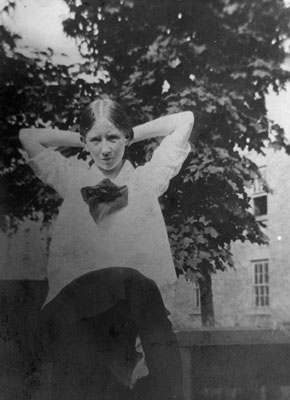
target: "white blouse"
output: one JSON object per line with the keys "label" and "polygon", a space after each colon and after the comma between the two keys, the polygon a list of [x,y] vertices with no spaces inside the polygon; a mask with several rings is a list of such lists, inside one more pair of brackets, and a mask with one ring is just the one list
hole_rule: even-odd
{"label": "white blouse", "polygon": [[103,268],[115,266],[134,268],[156,282],[160,288],[175,281],[176,276],[165,225],[158,199],[167,189],[170,181],[179,171],[190,150],[190,145],[186,142],[182,148],[177,148],[171,136],[166,136],[153,154],[152,159],[143,166],[134,168],[129,161],[125,162],[116,179],[112,180],[116,185],[127,185],[129,192],[127,206],[107,216],[100,222],[96,224],[89,212],[88,206],[84,201],[80,191],[82,187],[95,185],[105,178],[101,171],[95,165],[91,167],[85,166],[83,162],[76,163],[64,157],[58,152],[51,149],[45,149],[29,162],[36,175],[44,182],[51,186],[61,195],[64,200],[60,208],[59,214],[54,227],[48,262],[48,270],[49,292],[45,304],[52,300],[59,292],[63,288],[75,279],[86,273]]}

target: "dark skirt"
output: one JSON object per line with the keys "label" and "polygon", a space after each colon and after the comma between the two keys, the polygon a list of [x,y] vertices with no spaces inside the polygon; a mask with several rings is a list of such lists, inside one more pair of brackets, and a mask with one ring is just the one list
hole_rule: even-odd
{"label": "dark skirt", "polygon": [[87,273],[74,280],[70,284],[63,288],[57,296],[43,308],[42,315],[42,327],[44,343],[49,344],[63,336],[67,330],[79,321],[103,314],[117,305],[126,303],[134,319],[141,320],[146,317],[148,313],[157,314],[163,317],[165,313],[167,316],[169,313],[165,308],[159,291],[155,282],[145,277],[139,272],[131,268],[117,267],[111,267]]}
{"label": "dark skirt", "polygon": [[[157,284],[132,268],[111,267],[85,274],[72,282],[61,291],[54,299],[43,308],[42,319],[43,344],[54,365],[54,398],[66,398],[71,399],[84,397],[84,385],[80,383],[91,379],[93,392],[107,393],[109,398],[115,399],[128,398],[128,388],[132,371],[140,356],[136,351],[135,347],[136,337],[140,336],[151,380],[158,382],[154,390],[157,398],[169,398],[168,393],[179,391],[181,383],[181,362],[176,339],[172,331],[172,327],[167,317],[168,312],[165,308]],[[147,398],[156,398],[150,393]]]}

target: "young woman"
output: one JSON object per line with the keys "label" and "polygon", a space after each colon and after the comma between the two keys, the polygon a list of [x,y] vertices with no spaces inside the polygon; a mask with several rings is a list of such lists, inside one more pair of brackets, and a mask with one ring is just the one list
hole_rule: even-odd
{"label": "young woman", "polygon": [[[150,376],[155,383],[151,385],[147,399],[177,398],[181,392],[180,370],[181,366],[175,339],[158,289],[174,282],[176,278],[164,221],[157,198],[166,191],[170,181],[179,171],[190,150],[188,140],[192,130],[194,119],[190,111],[159,118],[132,129],[123,108],[114,101],[106,99],[93,101],[84,111],[80,120],[80,133],[47,129],[21,129],[20,140],[30,158],[29,163],[38,177],[57,191],[64,198],[54,229],[48,265],[49,292],[43,309],[47,328],[48,342],[51,346],[54,359],[53,398],[75,399],[89,398],[89,387],[102,398],[115,399],[128,398],[137,392],[127,390],[123,384],[130,384],[130,375],[136,362],[136,353],[133,349],[137,334],[141,337]],[[149,162],[135,169],[129,161],[124,159],[125,150],[132,143],[157,136],[165,136]],[[90,154],[93,162],[91,166],[70,161],[52,148],[60,146],[83,146]],[[169,350],[168,341],[172,344]]]}

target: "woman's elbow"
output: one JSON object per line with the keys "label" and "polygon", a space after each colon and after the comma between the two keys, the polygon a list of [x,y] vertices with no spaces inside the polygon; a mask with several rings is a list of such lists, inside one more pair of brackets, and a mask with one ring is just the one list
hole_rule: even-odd
{"label": "woman's elbow", "polygon": [[24,146],[24,148],[27,143],[32,141],[34,136],[32,130],[28,128],[24,128],[19,131],[19,135],[18,136],[21,143]]}
{"label": "woman's elbow", "polygon": [[43,146],[40,144],[38,135],[37,135],[35,130],[33,129],[28,128],[24,128],[19,131],[19,139],[23,149],[27,151],[29,155],[33,156],[42,150]]}
{"label": "woman's elbow", "polygon": [[18,136],[21,144],[24,149],[28,154],[29,157],[33,157],[35,156],[43,150],[44,146],[40,143],[39,139],[39,135],[37,134],[37,130],[28,128],[24,128],[19,131],[19,135]]}
{"label": "woman's elbow", "polygon": [[185,123],[187,123],[193,125],[194,123],[194,113],[191,111],[185,111]]}
{"label": "woman's elbow", "polygon": [[28,133],[28,129],[24,128],[22,130],[21,128],[18,135],[20,142],[21,140],[21,143],[26,140]]}

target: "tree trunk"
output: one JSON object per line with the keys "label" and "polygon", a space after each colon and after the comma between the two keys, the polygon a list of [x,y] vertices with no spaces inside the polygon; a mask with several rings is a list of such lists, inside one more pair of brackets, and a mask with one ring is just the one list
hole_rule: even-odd
{"label": "tree trunk", "polygon": [[207,273],[203,275],[203,278],[199,279],[200,292],[201,306],[201,312],[202,326],[205,327],[210,327],[215,325],[214,317],[213,300],[212,287],[212,283],[211,274]]}

